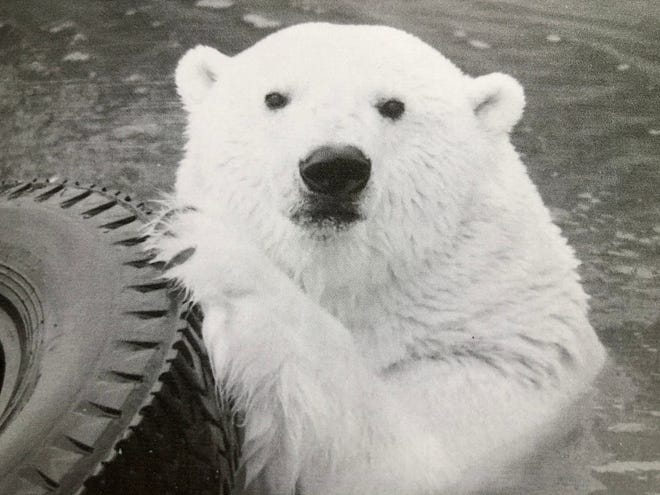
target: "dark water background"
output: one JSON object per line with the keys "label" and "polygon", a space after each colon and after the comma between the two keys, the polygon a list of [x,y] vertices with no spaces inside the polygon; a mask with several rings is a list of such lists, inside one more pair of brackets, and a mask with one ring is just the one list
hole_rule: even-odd
{"label": "dark water background", "polygon": [[406,29],[434,45],[471,75],[500,70],[516,76],[525,86],[528,99],[527,111],[513,138],[545,200],[583,262],[581,271],[592,300],[592,322],[612,355],[612,363],[600,381],[589,419],[547,454],[529,460],[530,478],[511,494],[660,494],[660,283],[660,5],[659,1],[581,0],[511,0],[489,1],[461,0],[245,1],[225,9],[200,7],[188,0],[102,1],[1,0],[0,7],[0,178],[67,177],[122,189],[148,200],[171,186],[182,145],[183,115],[174,90],[172,72],[178,57],[197,42],[210,44],[234,54],[280,25],[312,20],[359,23],[383,23]]}

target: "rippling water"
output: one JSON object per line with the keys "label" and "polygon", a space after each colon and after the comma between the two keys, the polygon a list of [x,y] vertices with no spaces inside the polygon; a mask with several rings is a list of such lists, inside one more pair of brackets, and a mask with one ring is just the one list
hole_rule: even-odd
{"label": "rippling water", "polygon": [[660,494],[660,320],[658,315],[660,258],[660,2],[605,0],[513,0],[491,1],[458,0],[248,1],[223,9],[229,2],[206,0],[207,7],[196,7],[192,1],[49,2],[44,0],[3,0],[0,13],[0,177],[67,176],[131,190],[147,198],[170,185],[180,153],[183,119],[170,76],[176,60],[187,48],[201,41],[233,53],[246,47],[277,26],[315,19],[356,23],[384,23],[405,29],[428,41],[472,75],[504,70],[518,78],[526,88],[529,107],[513,138],[553,214],[583,261],[582,274],[592,299],[592,322],[612,355],[612,364],[601,380],[589,414],[566,440],[527,462],[531,475],[507,493]]}

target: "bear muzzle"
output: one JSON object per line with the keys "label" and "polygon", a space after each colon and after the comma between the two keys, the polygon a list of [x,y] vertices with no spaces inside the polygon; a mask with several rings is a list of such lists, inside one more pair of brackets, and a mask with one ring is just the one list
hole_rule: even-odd
{"label": "bear muzzle", "polygon": [[305,190],[302,196],[302,201],[292,210],[290,218],[294,223],[307,227],[324,230],[328,227],[335,229],[344,229],[364,218],[361,206],[362,198],[361,193],[366,187],[371,175],[371,162],[360,149],[350,144],[318,147],[299,163],[299,171]]}
{"label": "bear muzzle", "polygon": [[327,197],[339,199],[346,199],[355,197],[365,188],[369,180],[371,172],[371,163],[361,150],[354,146],[347,145],[343,146],[325,146],[317,148],[298,164],[301,178],[310,192]]}

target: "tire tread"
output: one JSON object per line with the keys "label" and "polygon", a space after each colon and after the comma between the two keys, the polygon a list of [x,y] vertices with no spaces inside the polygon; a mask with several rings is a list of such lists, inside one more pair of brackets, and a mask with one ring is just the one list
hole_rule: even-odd
{"label": "tire tread", "polygon": [[[125,288],[136,297],[151,301],[150,295],[164,290],[162,301],[169,301],[169,308],[143,304],[139,310],[126,309],[127,318],[135,318],[135,332],[130,335],[120,334],[113,340],[111,359],[95,376],[96,390],[113,400],[81,395],[65,429],[50,437],[48,443],[38,450],[39,465],[27,465],[20,469],[14,484],[16,494],[101,495],[121,493],[125,495],[229,495],[235,487],[239,460],[239,433],[229,407],[221,408],[207,354],[201,336],[201,311],[190,303],[184,305],[160,274],[160,266],[151,262],[153,258],[141,250],[141,244],[148,238],[139,230],[151,212],[143,203],[133,204],[130,197],[94,185],[86,186],[66,181],[52,182],[35,180],[31,182],[0,181],[0,202],[32,200],[36,203],[54,203],[103,232],[110,248],[127,250],[124,265],[132,274]],[[168,333],[162,330],[167,324],[176,326]],[[118,431],[111,439],[107,433],[114,430]]]}

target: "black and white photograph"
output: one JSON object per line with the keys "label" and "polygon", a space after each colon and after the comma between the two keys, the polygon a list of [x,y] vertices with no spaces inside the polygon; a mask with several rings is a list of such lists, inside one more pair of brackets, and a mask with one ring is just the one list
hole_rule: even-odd
{"label": "black and white photograph", "polygon": [[660,495],[660,2],[643,0],[0,0],[0,495]]}

